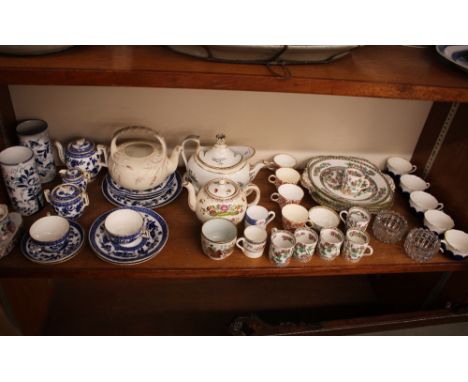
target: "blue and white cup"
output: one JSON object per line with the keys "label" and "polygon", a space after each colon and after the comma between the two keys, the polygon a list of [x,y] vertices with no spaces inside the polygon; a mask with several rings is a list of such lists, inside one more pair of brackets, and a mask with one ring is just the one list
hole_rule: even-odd
{"label": "blue and white cup", "polygon": [[144,217],[138,212],[132,209],[122,208],[123,209],[118,209],[110,213],[106,218],[104,224],[105,231],[110,241],[115,245],[131,247],[139,243],[144,238],[148,238],[148,233],[146,229],[146,223]]}
{"label": "blue and white cup", "polygon": [[272,221],[273,221],[276,215],[274,211],[268,211],[265,207],[258,205],[254,205],[247,208],[245,216],[245,227],[252,226],[257,226],[266,230],[266,226]]}
{"label": "blue and white cup", "polygon": [[34,153],[30,148],[23,146],[12,146],[0,152],[0,164],[7,191],[11,202],[14,209],[24,216],[28,216],[37,212],[43,207],[44,203],[41,184],[39,176],[37,172],[34,157]]}
{"label": "blue and white cup", "polygon": [[56,169],[51,141],[48,132],[48,125],[45,121],[38,119],[32,119],[23,121],[17,125],[16,132],[20,142],[24,146],[29,147],[34,152],[36,167],[41,183],[46,183],[54,180],[56,173]]}
{"label": "blue and white cup", "polygon": [[29,234],[33,242],[43,251],[53,253],[59,251],[65,247],[67,243],[70,227],[69,222],[64,218],[59,216],[51,215],[36,220],[29,229]]}
{"label": "blue and white cup", "polygon": [[3,240],[8,233],[9,232],[10,216],[9,218],[8,207],[4,204],[0,204],[0,240]]}

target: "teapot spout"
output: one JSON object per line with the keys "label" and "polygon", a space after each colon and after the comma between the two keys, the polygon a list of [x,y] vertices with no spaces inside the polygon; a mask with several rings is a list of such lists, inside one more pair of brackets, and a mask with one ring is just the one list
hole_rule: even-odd
{"label": "teapot spout", "polygon": [[63,146],[59,141],[54,141],[55,147],[56,147],[59,158],[62,163],[65,164],[65,158]]}
{"label": "teapot spout", "polygon": [[192,183],[185,179],[182,185],[182,186],[187,189],[188,193],[188,204],[190,209],[195,212],[196,210],[196,192],[194,187]]}
{"label": "teapot spout", "polygon": [[260,170],[264,167],[265,167],[265,163],[262,161],[260,161],[252,167],[252,165],[249,172],[249,174],[250,182],[254,181],[253,180],[257,175]]}

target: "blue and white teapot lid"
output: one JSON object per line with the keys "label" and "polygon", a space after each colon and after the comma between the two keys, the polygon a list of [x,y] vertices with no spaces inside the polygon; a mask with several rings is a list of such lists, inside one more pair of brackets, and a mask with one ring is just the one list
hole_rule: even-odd
{"label": "blue and white teapot lid", "polygon": [[79,138],[69,142],[67,146],[67,152],[72,155],[83,155],[91,153],[95,151],[95,144],[92,140],[85,138]]}

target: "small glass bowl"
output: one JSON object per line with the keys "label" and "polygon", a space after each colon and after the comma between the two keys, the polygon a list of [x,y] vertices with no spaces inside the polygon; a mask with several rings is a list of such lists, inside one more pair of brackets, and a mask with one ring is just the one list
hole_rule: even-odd
{"label": "small glass bowl", "polygon": [[387,243],[395,243],[401,240],[408,229],[408,224],[405,218],[401,215],[395,211],[391,210],[386,210],[378,213],[374,220],[372,228],[374,237],[382,242]]}
{"label": "small glass bowl", "polygon": [[437,235],[431,231],[427,229],[421,228],[413,228],[409,233],[406,238],[404,245],[405,251],[408,256],[414,261],[422,263],[430,261],[440,249],[440,241]]}

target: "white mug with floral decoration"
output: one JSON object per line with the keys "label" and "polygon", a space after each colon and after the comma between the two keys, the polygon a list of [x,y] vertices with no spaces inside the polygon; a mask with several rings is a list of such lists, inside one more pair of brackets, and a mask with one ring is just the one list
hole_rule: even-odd
{"label": "white mug with floral decoration", "polygon": [[361,230],[357,229],[351,229],[346,232],[346,239],[344,243],[343,255],[345,259],[355,262],[359,261],[363,256],[369,256],[373,254],[373,248],[369,244],[369,235],[365,232]]}
{"label": "white mug with floral decoration", "polygon": [[296,242],[294,253],[294,257],[298,260],[302,262],[306,262],[310,261],[313,255],[318,241],[318,237],[317,233],[313,230],[309,228],[303,227],[305,228],[299,228],[295,230],[294,234]]}
{"label": "white mug with floral decoration", "polygon": [[340,218],[346,226],[346,229],[359,229],[365,232],[371,219],[371,215],[365,208],[359,207],[352,207],[348,210],[344,210],[340,212]]}
{"label": "white mug with floral decoration", "polygon": [[285,266],[289,264],[290,260],[293,255],[296,242],[294,234],[288,231],[284,230],[280,230],[273,228],[271,233],[269,253],[269,258],[275,265],[280,266]]}
{"label": "white mug with floral decoration", "polygon": [[327,228],[320,231],[319,249],[320,257],[326,260],[333,260],[340,255],[340,251],[344,240],[344,236],[342,232],[337,228]]}
{"label": "white mug with floral decoration", "polygon": [[220,218],[216,218],[207,221],[202,225],[201,239],[202,249],[206,256],[214,260],[221,260],[226,258],[232,254],[236,243],[237,235],[237,229],[235,224],[228,220]]}
{"label": "white mug with floral decoration", "polygon": [[244,254],[246,256],[250,258],[257,258],[261,257],[265,249],[268,235],[265,229],[253,225],[248,227],[244,231],[244,236],[236,240],[236,245]]}

